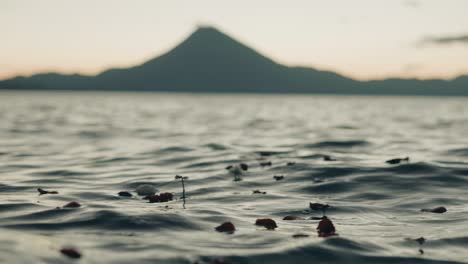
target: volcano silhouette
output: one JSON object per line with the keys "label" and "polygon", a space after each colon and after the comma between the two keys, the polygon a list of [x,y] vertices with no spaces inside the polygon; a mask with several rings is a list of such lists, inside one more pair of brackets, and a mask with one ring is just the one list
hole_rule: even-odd
{"label": "volcano silhouette", "polygon": [[[301,89],[306,89],[306,85],[301,85],[299,81],[302,74],[299,69],[297,72],[277,63],[212,27],[201,27],[176,47],[167,53],[144,63],[134,68],[117,70],[109,70],[97,76],[98,87],[120,89],[133,88],[147,90],[188,91],[186,90],[225,92],[235,91],[240,92],[266,92],[272,90],[284,92]],[[315,76],[316,88],[322,86],[324,91],[332,89],[337,79],[352,81],[331,73],[323,73],[331,76]]]}
{"label": "volcano silhouette", "polygon": [[279,64],[218,30],[212,27],[200,27],[169,52],[133,67],[107,70],[95,76],[64,75],[52,73],[34,75],[30,77],[18,77],[0,82],[0,88],[7,89],[43,89],[66,90],[116,90],[149,91],[196,92],[208,92],[303,93],[359,94],[434,94],[443,95],[447,94],[468,95],[468,79],[465,75],[452,81],[434,80],[423,81],[412,79],[396,79],[362,82],[351,79],[329,71],[320,71],[312,68],[298,67],[289,67]]}

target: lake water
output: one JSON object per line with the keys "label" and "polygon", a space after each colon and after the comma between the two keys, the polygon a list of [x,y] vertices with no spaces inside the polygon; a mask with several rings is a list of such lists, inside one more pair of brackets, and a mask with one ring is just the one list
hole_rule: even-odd
{"label": "lake water", "polygon": [[[81,259],[73,263],[402,263],[468,263],[468,98],[316,96],[311,95],[202,95],[146,93],[11,92],[2,91],[0,99],[0,263],[71,263],[70,259],[58,252],[62,247],[74,247],[82,253]],[[327,238],[318,237],[316,229],[321,212],[309,210],[309,202],[327,203],[332,207],[325,213],[333,222],[339,235]],[[173,192],[175,200],[163,203],[149,203],[136,195],[135,188],[142,184],[152,184],[161,192]],[[243,162],[250,166],[240,181],[235,181],[225,167]],[[272,218],[279,227],[273,231],[254,225],[257,218]],[[219,233],[213,228],[229,220],[237,227],[233,234]],[[186,176],[186,209],[182,204],[181,182],[174,179],[175,174]],[[421,212],[423,208],[440,207],[448,208],[444,214]],[[392,165],[384,162],[389,159],[408,157],[411,161]],[[73,200],[83,205],[74,209],[56,208]],[[59,194],[38,195],[37,188],[58,191]],[[130,191],[134,196],[130,198],[118,197],[118,191]],[[289,214],[303,219],[292,221],[281,220]],[[323,155],[329,155],[337,161],[323,161]],[[412,239],[427,238],[422,246]],[[293,238],[294,234],[306,234],[310,237]],[[269,162],[273,165],[261,167],[259,162]],[[277,181],[272,177],[280,175],[285,178]],[[252,194],[255,189],[267,194]]]}

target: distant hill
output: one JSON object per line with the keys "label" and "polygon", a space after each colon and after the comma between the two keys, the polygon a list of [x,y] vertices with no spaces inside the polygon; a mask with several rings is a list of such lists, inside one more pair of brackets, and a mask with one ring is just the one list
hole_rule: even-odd
{"label": "distant hill", "polygon": [[0,82],[0,89],[38,89],[61,90],[114,90],[147,91],[195,92],[243,92],[266,93],[317,93],[340,94],[390,94],[413,95],[468,95],[468,76],[462,76],[451,81],[439,80],[393,79],[360,82],[329,71],[320,71],[312,68],[298,67],[289,67],[279,64],[212,27],[200,27],[185,40],[167,53],[131,68],[115,69],[109,69],[95,76],[69,75],[64,75],[52,73],[34,75],[30,77],[17,77]]}

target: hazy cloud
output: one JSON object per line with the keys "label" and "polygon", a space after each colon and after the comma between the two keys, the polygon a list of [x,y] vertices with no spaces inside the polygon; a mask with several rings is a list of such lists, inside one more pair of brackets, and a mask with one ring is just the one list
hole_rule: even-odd
{"label": "hazy cloud", "polygon": [[464,34],[462,35],[442,36],[431,37],[427,37],[422,39],[421,43],[426,44],[436,44],[441,45],[459,43],[468,44],[468,34]]}
{"label": "hazy cloud", "polygon": [[417,8],[421,6],[421,3],[419,1],[415,0],[406,0],[402,3],[406,6],[413,8]]}
{"label": "hazy cloud", "polygon": [[403,70],[404,73],[411,73],[416,72],[424,68],[423,65],[424,64],[416,63],[409,63],[404,65],[402,70]]}

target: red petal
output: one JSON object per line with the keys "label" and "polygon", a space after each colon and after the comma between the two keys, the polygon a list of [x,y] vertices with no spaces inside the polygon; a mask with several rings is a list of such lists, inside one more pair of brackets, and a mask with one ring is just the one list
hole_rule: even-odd
{"label": "red petal", "polygon": [[216,231],[221,232],[233,233],[236,230],[234,225],[230,222],[226,222],[224,223],[219,226],[215,228]]}
{"label": "red petal", "polygon": [[275,230],[273,229],[277,228],[276,222],[274,220],[267,218],[265,219],[257,219],[255,225],[262,226],[270,230]]}

